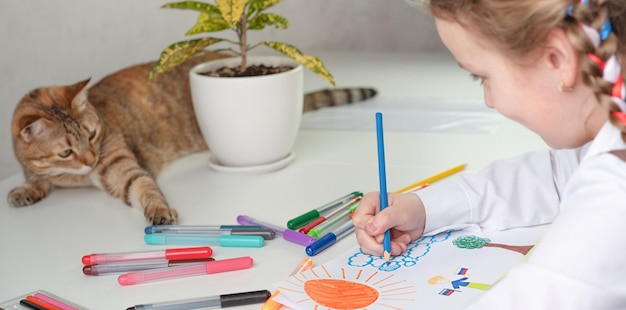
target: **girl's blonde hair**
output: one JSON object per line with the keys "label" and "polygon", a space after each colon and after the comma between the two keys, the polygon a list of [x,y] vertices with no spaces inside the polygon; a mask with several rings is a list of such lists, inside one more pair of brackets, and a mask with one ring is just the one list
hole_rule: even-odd
{"label": "girl's blonde hair", "polygon": [[[587,0],[584,4],[579,0],[405,0],[426,7],[437,18],[452,20],[476,31],[481,35],[490,39],[506,52],[521,56],[529,53],[542,44],[547,38],[551,30],[557,27],[567,32],[570,41],[578,53],[583,82],[593,89],[599,103],[608,109],[610,119],[613,125],[622,130],[622,139],[626,142],[626,125],[616,119],[613,112],[622,110],[611,98],[612,83],[603,79],[603,70],[588,55],[593,54],[605,62],[615,54],[621,67],[622,76],[626,71],[626,0]],[[591,42],[579,22],[599,31],[608,19],[612,25],[612,33],[596,48]]]}

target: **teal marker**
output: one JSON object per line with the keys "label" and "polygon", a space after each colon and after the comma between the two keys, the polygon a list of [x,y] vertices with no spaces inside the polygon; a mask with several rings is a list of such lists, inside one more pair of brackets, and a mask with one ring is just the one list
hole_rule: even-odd
{"label": "teal marker", "polygon": [[309,231],[307,235],[317,238],[326,234],[328,230],[336,226],[337,223],[343,223],[346,219],[351,222],[350,214],[356,209],[360,202],[360,200],[353,203],[340,213],[335,216],[328,219]]}
{"label": "teal marker", "polygon": [[336,200],[322,206],[318,208],[314,209],[292,219],[287,222],[287,227],[290,229],[295,230],[305,225],[324,214],[340,206],[350,200],[356,197],[363,197],[363,192],[355,191]]}
{"label": "teal marker", "polygon": [[149,234],[144,236],[144,240],[147,244],[156,245],[176,244],[179,245],[218,245],[224,247],[262,247],[264,244],[264,239],[260,236],[248,236],[226,235],[215,236],[207,235],[182,235],[178,234],[174,235],[164,234]]}

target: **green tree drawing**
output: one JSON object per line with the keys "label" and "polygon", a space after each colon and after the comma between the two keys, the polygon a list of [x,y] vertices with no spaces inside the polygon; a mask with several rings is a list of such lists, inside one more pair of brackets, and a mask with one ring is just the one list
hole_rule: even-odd
{"label": "green tree drawing", "polygon": [[523,255],[527,255],[530,250],[532,249],[533,245],[527,246],[522,246],[510,245],[495,243],[491,243],[491,240],[487,238],[482,238],[477,236],[471,235],[463,235],[465,236],[460,236],[451,242],[459,248],[472,249],[476,249],[484,247],[496,247],[518,252]]}

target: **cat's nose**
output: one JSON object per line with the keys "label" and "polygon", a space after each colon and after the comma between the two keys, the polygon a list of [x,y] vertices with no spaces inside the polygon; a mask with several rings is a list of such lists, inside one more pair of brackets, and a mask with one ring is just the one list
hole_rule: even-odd
{"label": "cat's nose", "polygon": [[91,152],[85,152],[81,159],[81,162],[86,165],[91,167],[95,164],[96,160],[96,158],[95,153]]}

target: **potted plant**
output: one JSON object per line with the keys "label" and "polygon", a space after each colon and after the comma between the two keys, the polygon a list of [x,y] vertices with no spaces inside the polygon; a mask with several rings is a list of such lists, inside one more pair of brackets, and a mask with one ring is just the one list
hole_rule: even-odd
{"label": "potted plant", "polygon": [[[261,30],[271,25],[280,30],[288,27],[288,21],[283,17],[265,11],[283,0],[215,0],[215,4],[196,1],[185,1],[166,4],[162,7],[197,11],[200,13],[195,25],[186,32],[187,36],[229,30],[236,32],[236,40],[208,36],[186,40],[172,44],[163,50],[158,61],[150,72],[149,80],[206,51],[207,47],[221,42],[237,48],[222,48],[212,52],[228,52],[232,57],[209,61],[192,67],[189,74],[192,100],[198,123],[211,152],[210,166],[219,171],[267,171],[277,169],[289,163],[293,157],[292,148],[300,125],[303,95],[302,83],[304,67],[319,75],[334,86],[334,79],[319,58],[304,54],[294,46],[282,42],[266,41],[250,45],[248,39],[248,30]],[[267,46],[287,56],[251,56],[247,52],[260,46]],[[272,72],[258,73],[263,70]]]}

